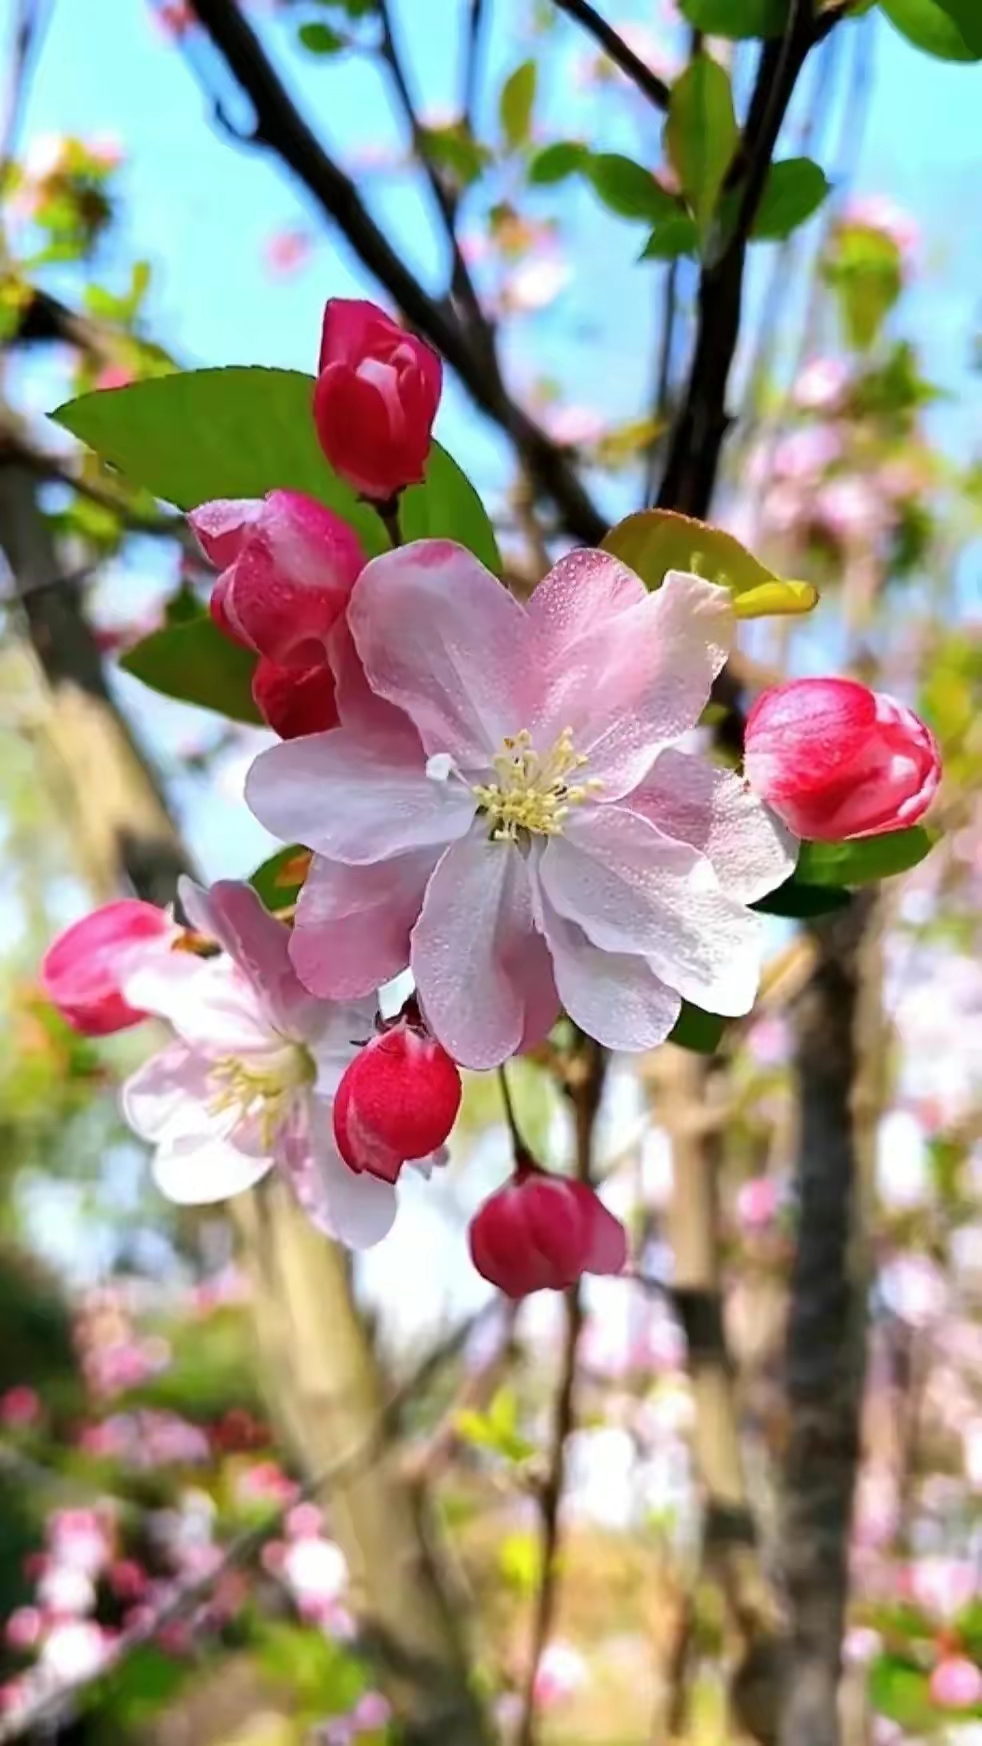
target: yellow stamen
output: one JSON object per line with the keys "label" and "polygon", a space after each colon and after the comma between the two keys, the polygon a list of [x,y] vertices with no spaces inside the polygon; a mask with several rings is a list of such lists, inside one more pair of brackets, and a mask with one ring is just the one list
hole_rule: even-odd
{"label": "yellow stamen", "polygon": [[277,1133],[288,1117],[298,1093],[316,1078],[316,1067],[310,1054],[301,1044],[284,1041],[283,1047],[252,1059],[230,1056],[216,1062],[209,1076],[216,1089],[209,1106],[215,1115],[231,1110],[237,1111],[237,1120],[258,1116],[261,1143],[264,1149],[271,1150]]}
{"label": "yellow stamen", "polygon": [[589,799],[602,785],[596,778],[573,783],[568,779],[587,764],[587,757],[574,749],[571,727],[566,727],[548,753],[542,758],[534,749],[529,731],[524,729],[505,739],[503,749],[492,761],[499,780],[474,787],[473,792],[489,821],[491,840],[516,843],[523,834],[560,835],[570,807]]}

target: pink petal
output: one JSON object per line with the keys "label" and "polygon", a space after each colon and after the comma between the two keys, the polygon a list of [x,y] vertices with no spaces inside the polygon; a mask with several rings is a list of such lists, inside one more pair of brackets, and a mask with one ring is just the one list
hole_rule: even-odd
{"label": "pink petal", "polygon": [[537,650],[558,661],[565,651],[582,636],[591,634],[595,628],[620,612],[640,604],[647,598],[647,592],[641,580],[625,565],[608,553],[587,549],[578,549],[562,557],[535,589],[527,608],[530,628],[535,632]]}
{"label": "pink petal", "polygon": [[641,782],[659,750],[693,727],[708,701],[712,682],[725,662],[732,634],[733,616],[729,592],[694,576],[670,571],[660,589],[635,606],[619,610],[587,631],[567,648],[545,687],[532,729],[536,747],[550,747],[567,726],[571,729],[576,751],[589,759],[583,776],[601,781],[603,801],[616,800]]}
{"label": "pink petal", "polygon": [[[585,1270],[597,1275],[620,1275],[627,1261],[627,1234],[623,1225],[605,1206],[593,1190],[581,1183],[571,1184],[572,1190],[583,1199],[589,1234],[588,1247],[584,1263]],[[589,1195],[589,1208],[584,1202]]]}
{"label": "pink petal", "polygon": [[484,770],[504,739],[528,723],[530,693],[523,677],[526,669],[527,621],[523,608],[473,555],[448,541],[424,540],[385,554],[369,563],[355,586],[349,608],[350,627],[372,688],[410,715],[428,753],[449,753],[463,770]]}
{"label": "pink petal", "polygon": [[411,965],[425,1014],[431,1029],[454,1059],[467,1066],[489,1069],[515,1054],[526,1030],[526,995],[522,961],[534,936],[531,891],[524,859],[512,846],[490,841],[479,824],[461,841],[452,845],[441,859],[428,885],[421,916],[412,934]]}
{"label": "pink petal", "polygon": [[578,924],[594,944],[612,952],[646,957],[657,977],[677,992],[714,1012],[733,1017],[751,1010],[759,978],[761,943],[759,918],[720,890],[708,862],[689,847],[666,838],[640,816],[618,807],[588,808],[570,816],[566,835],[549,840],[540,865],[540,878],[547,897],[560,913]]}
{"label": "pink petal", "polygon": [[420,848],[441,846],[466,832],[476,808],[473,798],[462,782],[431,780],[420,763],[389,761],[387,752],[342,728],[276,745],[258,756],[246,781],[246,801],[258,819],[284,841],[299,841],[324,856],[353,865],[368,864]]}
{"label": "pink petal", "polygon": [[355,867],[315,857],[300,896],[290,948],[293,963],[302,983],[318,995],[339,999],[365,994],[397,976],[409,965],[410,933],[419,915],[427,882],[441,851],[425,848],[372,865]]}
{"label": "pink petal", "polygon": [[646,958],[602,949],[592,944],[580,926],[563,917],[545,897],[542,902],[542,920],[553,962],[558,990],[565,1009],[586,1034],[610,1049],[631,1052],[652,1048],[664,1041],[675,1023],[681,1007],[681,997],[658,979]]}
{"label": "pink petal", "polygon": [[288,1032],[302,1024],[312,1003],[308,992],[299,982],[289,954],[290,930],[267,911],[254,888],[241,881],[217,881],[208,891],[183,876],[178,885],[179,899],[193,926],[217,941],[245,974],[273,1023]]}
{"label": "pink petal", "polygon": [[310,1102],[306,1144],[295,1150],[287,1165],[294,1191],[303,1209],[318,1228],[350,1248],[361,1250],[374,1246],[388,1234],[396,1217],[397,1201],[394,1186],[367,1173],[359,1174],[349,1169],[338,1154],[333,1136],[329,1103],[316,1098]]}
{"label": "pink petal", "polygon": [[331,667],[335,677],[335,699],[341,725],[355,733],[358,738],[387,748],[394,761],[413,760],[425,763],[425,755],[418,735],[408,716],[374,692],[370,687],[345,614],[338,622],[331,636],[328,653]]}
{"label": "pink petal", "polygon": [[224,569],[233,562],[239,551],[247,532],[260,517],[265,506],[262,499],[225,500],[219,499],[202,504],[188,514],[187,519],[205,555],[216,568]]}
{"label": "pink petal", "polygon": [[793,872],[799,850],[797,841],[739,777],[707,761],[669,748],[661,753],[642,783],[626,798],[625,805],[655,825],[663,834],[688,844],[708,857],[724,890],[742,903],[752,903],[785,881]]}
{"label": "pink petal", "polygon": [[125,994],[144,1010],[166,1020],[186,1043],[203,1048],[212,1059],[227,1053],[250,1053],[268,1048],[271,1030],[254,990],[242,972],[226,958],[202,959],[188,953],[174,952],[156,962],[143,964],[125,979]]}
{"label": "pink petal", "polygon": [[169,1130],[186,1128],[189,1107],[206,1104],[210,1090],[208,1078],[211,1062],[194,1053],[181,1042],[174,1042],[152,1057],[125,1082],[121,1094],[123,1114],[129,1126],[144,1139],[159,1142]]}

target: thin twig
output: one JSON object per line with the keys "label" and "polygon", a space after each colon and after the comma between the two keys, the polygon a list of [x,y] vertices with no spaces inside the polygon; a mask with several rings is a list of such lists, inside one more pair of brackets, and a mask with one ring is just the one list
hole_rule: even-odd
{"label": "thin twig", "polygon": [[504,1065],[497,1069],[498,1078],[507,1126],[511,1140],[514,1159],[516,1166],[528,1162],[530,1154],[523,1140],[518,1124],[510,1085]]}
{"label": "thin twig", "polygon": [[640,59],[612,26],[607,23],[586,0],[552,0],[557,8],[582,26],[602,48],[608,57],[659,110],[667,110],[670,94],[668,85]]}
{"label": "thin twig", "polygon": [[485,0],[471,0],[466,31],[463,64],[462,91],[462,116],[466,127],[473,133],[476,122],[476,111],[479,85],[480,63],[484,26],[487,14]]}
{"label": "thin twig", "polygon": [[669,410],[678,288],[679,262],[674,259],[668,266],[662,281],[661,320],[652,413],[654,427],[646,458],[642,505],[646,507],[654,500],[657,463]]}

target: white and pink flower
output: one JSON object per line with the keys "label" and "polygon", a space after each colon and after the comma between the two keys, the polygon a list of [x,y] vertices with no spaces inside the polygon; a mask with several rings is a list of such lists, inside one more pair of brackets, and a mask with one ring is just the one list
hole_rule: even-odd
{"label": "white and pink flower", "polygon": [[428,1025],[457,1061],[490,1068],[545,1035],[563,1005],[588,1034],[613,1049],[646,1050],[669,1035],[684,997],[725,1016],[747,1013],[756,993],[761,947],[758,919],[747,906],[786,879],[795,864],[795,841],[735,776],[675,747],[696,724],[731,645],[733,617],[728,591],[692,575],[671,572],[655,594],[612,555],[578,550],[560,561],[523,606],[469,553],[448,541],[421,541],[369,562],[352,591],[346,621],[332,639],[340,728],[275,747],[259,756],[247,781],[247,799],[257,817],[278,835],[316,851],[290,941],[293,964],[309,989],[336,1000],[362,995],[411,965]]}
{"label": "white and pink flower", "polygon": [[373,1034],[375,999],[345,1004],[316,999],[300,984],[288,954],[288,930],[266,911],[251,886],[221,881],[208,892],[184,879],[179,894],[191,924],[223,946],[223,956],[204,958],[183,951],[156,958],[129,972],[126,997],[171,1024],[176,1038],[132,1077],[124,1089],[124,1111],[132,1128],[155,1146],[154,1174],[160,1189],[182,1205],[219,1201],[256,1185],[274,1166],[284,1170],[305,1210],[319,1226],[353,1247],[367,1247],[385,1236],[396,1214],[393,1185],[349,1170],[337,1152],[332,1130],[332,1096],[357,1046]]}

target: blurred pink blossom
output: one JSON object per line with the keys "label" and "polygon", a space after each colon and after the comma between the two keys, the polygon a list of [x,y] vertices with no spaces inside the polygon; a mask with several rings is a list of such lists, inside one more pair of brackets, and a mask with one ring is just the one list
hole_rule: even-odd
{"label": "blurred pink blossom", "polygon": [[15,1385],[0,1396],[0,1425],[12,1429],[26,1428],[36,1423],[41,1414],[42,1406],[40,1397],[36,1390],[27,1385]]}
{"label": "blurred pink blossom", "polygon": [[868,195],[851,198],[843,212],[842,221],[844,225],[862,226],[882,233],[895,243],[902,256],[909,261],[919,250],[921,239],[920,229],[913,217],[888,195]]}
{"label": "blurred pink blossom", "polygon": [[274,233],[267,238],[263,246],[263,258],[267,272],[273,277],[284,278],[295,274],[308,264],[313,252],[313,239],[309,233],[296,229],[286,229]]}
{"label": "blurred pink blossom", "polygon": [[934,1703],[946,1708],[961,1709],[973,1708],[982,1702],[982,1674],[976,1664],[965,1656],[953,1655],[945,1658],[936,1665],[930,1677],[930,1692]]}
{"label": "blurred pink blossom", "polygon": [[568,1700],[587,1683],[589,1670],[583,1656],[571,1645],[563,1641],[556,1640],[547,1645],[540,1659],[536,1674],[534,1692],[536,1703],[545,1710]]}
{"label": "blurred pink blossom", "polygon": [[840,410],[850,379],[850,370],[844,360],[833,357],[817,357],[806,363],[794,383],[792,394],[796,405],[803,410],[828,413]]}
{"label": "blurred pink blossom", "polygon": [[36,1646],[42,1634],[43,1620],[41,1612],[33,1606],[22,1606],[15,1610],[6,1621],[4,1628],[4,1637],[8,1646],[17,1652],[23,1652]]}

